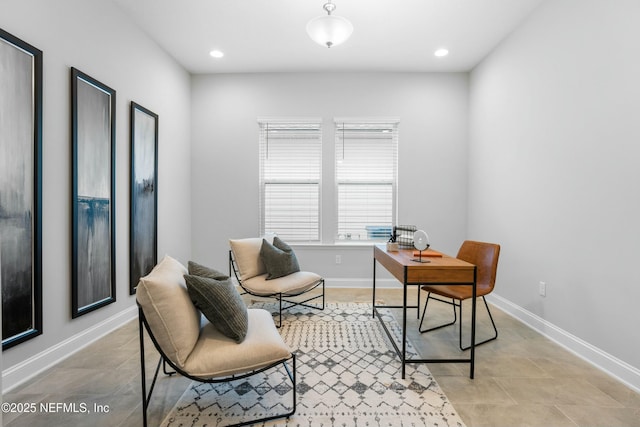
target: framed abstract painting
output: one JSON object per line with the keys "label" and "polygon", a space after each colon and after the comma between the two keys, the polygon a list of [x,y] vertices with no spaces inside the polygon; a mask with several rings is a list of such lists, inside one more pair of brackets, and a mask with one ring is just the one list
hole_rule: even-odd
{"label": "framed abstract painting", "polygon": [[131,101],[130,115],[131,131],[131,160],[130,243],[130,294],[134,294],[140,277],[147,275],[157,263],[157,231],[158,135],[158,115],[136,103]]}
{"label": "framed abstract painting", "polygon": [[75,318],[116,301],[115,262],[115,117],[116,91],[75,68],[72,68],[72,188],[72,317]]}
{"label": "framed abstract painting", "polygon": [[42,116],[42,51],[0,29],[0,284],[2,291],[2,346],[3,350],[42,334]]}

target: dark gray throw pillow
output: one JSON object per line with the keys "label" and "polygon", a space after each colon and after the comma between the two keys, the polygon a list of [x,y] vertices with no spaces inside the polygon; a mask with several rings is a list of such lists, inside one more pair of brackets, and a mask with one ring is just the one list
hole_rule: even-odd
{"label": "dark gray throw pillow", "polygon": [[223,334],[239,343],[243,341],[246,336],[248,325],[248,312],[243,300],[230,279],[220,280],[192,275],[184,275],[190,297],[194,304],[214,326]]}
{"label": "dark gray throw pillow", "polygon": [[228,275],[217,270],[197,263],[193,261],[188,261],[188,271],[189,275],[205,277],[217,280],[224,280],[229,278]]}
{"label": "dark gray throw pillow", "polygon": [[260,250],[260,256],[264,264],[267,271],[267,280],[275,279],[281,277],[300,271],[299,265],[296,257],[291,247],[276,236],[272,245],[264,239]]}

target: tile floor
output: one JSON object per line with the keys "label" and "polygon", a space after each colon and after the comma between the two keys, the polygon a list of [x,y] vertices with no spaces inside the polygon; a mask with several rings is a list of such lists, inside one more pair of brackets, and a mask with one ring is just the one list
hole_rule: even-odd
{"label": "tile floor", "polygon": [[[499,330],[499,339],[477,348],[476,379],[469,379],[468,364],[430,364],[429,368],[467,426],[640,426],[640,395],[493,307],[492,311]],[[6,427],[30,426],[135,427],[142,425],[137,321],[132,321],[100,340],[4,395],[3,402],[37,404],[38,412],[31,414],[4,413],[3,420]],[[461,353],[457,348],[457,329],[450,327],[422,335],[418,333],[416,315],[414,310],[409,317],[409,338],[425,358],[435,354],[455,357]],[[187,387],[189,380],[160,376],[152,399],[149,426],[157,426]],[[333,302],[370,302],[371,291],[363,289],[327,289],[327,300]],[[378,291],[377,298],[390,305],[398,304],[403,296],[400,289]],[[483,308],[478,306],[478,339],[482,339],[488,325]],[[435,303],[433,321],[450,314],[451,307]],[[157,360],[157,353],[149,351],[147,369],[150,376]],[[76,414],[61,410],[64,403],[76,408]],[[40,412],[40,403],[47,403],[51,413]]]}

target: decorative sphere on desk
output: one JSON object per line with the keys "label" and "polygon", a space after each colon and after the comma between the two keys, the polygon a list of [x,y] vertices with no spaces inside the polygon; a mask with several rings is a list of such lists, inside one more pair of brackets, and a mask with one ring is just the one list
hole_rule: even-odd
{"label": "decorative sphere on desk", "polygon": [[413,239],[414,241],[414,246],[417,250],[422,251],[426,249],[430,246],[429,242],[429,238],[426,232],[422,230],[419,230],[414,233]]}

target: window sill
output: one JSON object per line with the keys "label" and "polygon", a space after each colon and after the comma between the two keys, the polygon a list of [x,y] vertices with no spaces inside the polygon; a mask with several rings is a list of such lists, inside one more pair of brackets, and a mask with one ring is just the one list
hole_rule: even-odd
{"label": "window sill", "polygon": [[296,248],[328,249],[343,248],[353,248],[355,249],[370,248],[377,244],[383,244],[386,242],[380,241],[339,241],[341,242],[327,243],[306,243],[302,242],[298,243],[294,242],[288,242],[289,245]]}

